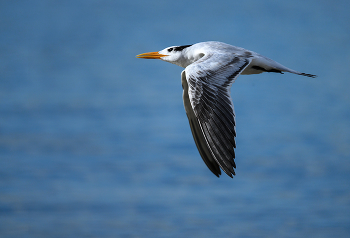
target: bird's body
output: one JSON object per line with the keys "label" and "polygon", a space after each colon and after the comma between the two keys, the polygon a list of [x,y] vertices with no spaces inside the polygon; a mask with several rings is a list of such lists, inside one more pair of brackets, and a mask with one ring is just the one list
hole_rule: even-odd
{"label": "bird's body", "polygon": [[229,176],[235,175],[234,169],[236,166],[234,161],[235,155],[234,149],[236,146],[235,142],[236,130],[235,115],[230,93],[230,88],[235,79],[241,74],[258,74],[264,72],[287,72],[310,77],[315,77],[315,75],[301,73],[290,69],[268,58],[249,50],[219,42],[203,42],[192,45],[178,46],[169,47],[157,52],[144,53],[137,56],[139,58],[160,59],[164,61],[173,63],[186,69],[181,72],[181,77],[183,89],[183,99],[186,112],[195,142],[203,160],[212,172],[219,177],[221,173],[220,168]]}

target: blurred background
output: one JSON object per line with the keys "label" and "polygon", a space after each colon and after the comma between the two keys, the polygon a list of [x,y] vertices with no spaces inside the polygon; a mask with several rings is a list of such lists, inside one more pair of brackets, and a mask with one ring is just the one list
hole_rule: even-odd
{"label": "blurred background", "polygon": [[[163,1],[159,0],[139,1],[91,0],[69,1],[34,0],[30,1],[0,1],[0,237],[350,237],[350,77],[350,2],[345,0],[303,0],[285,1],[269,0]],[[219,178],[215,177],[202,161],[193,140],[183,105],[180,75],[182,68],[162,61],[136,59],[135,55],[151,51],[158,51],[169,46],[191,44],[211,40],[220,41],[255,51],[297,71],[319,75],[315,79],[289,74],[264,73],[260,75],[240,76],[231,89],[235,107],[237,124],[236,176],[232,179],[224,174]]]}

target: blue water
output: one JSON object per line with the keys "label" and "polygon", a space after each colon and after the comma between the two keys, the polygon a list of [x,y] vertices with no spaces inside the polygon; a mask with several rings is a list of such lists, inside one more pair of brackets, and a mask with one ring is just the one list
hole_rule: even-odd
{"label": "blue water", "polygon": [[[0,237],[299,237],[350,237],[350,45],[350,1],[297,0],[293,1],[254,0],[238,1],[92,1],[0,1]],[[218,179],[208,170],[200,157],[193,140],[182,103],[181,68],[161,61],[136,59],[135,55],[150,51],[157,51],[169,46],[190,44],[210,40],[216,40],[243,47],[260,53],[296,70],[319,75],[316,79],[287,74],[265,74],[239,77],[231,89],[237,117],[236,176],[232,179],[225,175]]]}

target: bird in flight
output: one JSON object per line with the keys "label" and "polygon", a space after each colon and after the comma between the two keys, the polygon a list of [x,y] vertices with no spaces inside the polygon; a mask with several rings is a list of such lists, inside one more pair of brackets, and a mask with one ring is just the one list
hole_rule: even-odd
{"label": "bird in flight", "polygon": [[209,42],[203,42],[191,45],[173,46],[164,49],[158,52],[152,52],[140,54],[135,57],[139,58],[150,59],[159,59],[179,66],[185,68],[181,74],[181,79],[183,90],[183,99],[185,110],[187,115],[194,140],[201,156],[208,168],[218,177],[222,174],[220,168],[232,179],[235,174],[235,147],[236,127],[234,107],[231,99],[230,90],[232,84],[239,75],[259,74],[265,72],[271,72],[280,73],[287,72],[314,78],[317,75],[302,73],[288,68],[266,57],[252,51],[220,42],[211,41]]}

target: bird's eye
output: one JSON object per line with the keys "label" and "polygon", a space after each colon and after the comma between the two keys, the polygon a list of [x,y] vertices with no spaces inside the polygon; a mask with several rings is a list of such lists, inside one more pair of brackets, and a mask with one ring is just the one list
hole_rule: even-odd
{"label": "bird's eye", "polygon": [[173,51],[173,48],[169,48],[168,51],[169,52]]}

